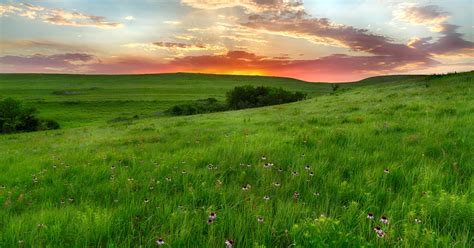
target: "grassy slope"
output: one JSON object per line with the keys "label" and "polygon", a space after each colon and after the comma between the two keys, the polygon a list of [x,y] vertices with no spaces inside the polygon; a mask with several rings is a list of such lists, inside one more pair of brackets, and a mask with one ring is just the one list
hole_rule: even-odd
{"label": "grassy slope", "polygon": [[[306,92],[310,96],[314,96],[328,93],[331,89],[330,85],[324,84],[313,84],[293,79],[251,76],[232,76],[197,74],[188,74],[179,73],[175,74],[135,75],[100,76],[76,75],[18,74],[0,74],[0,97],[13,97],[25,101],[38,108],[41,116],[57,120],[64,127],[75,127],[87,125],[103,124],[117,117],[131,117],[137,114],[143,117],[152,116],[178,103],[185,101],[214,97],[223,101],[226,92],[236,86],[245,84],[281,87],[289,90]],[[72,91],[80,94],[68,95],[54,95],[54,91]]]}
{"label": "grassy slope", "polygon": [[[44,132],[0,136],[0,183],[6,186],[0,190],[0,236],[0,247],[16,246],[20,239],[25,246],[81,247],[88,246],[153,246],[157,237],[163,237],[170,247],[224,247],[223,240],[230,238],[236,240],[236,247],[249,247],[261,245],[268,247],[286,247],[294,242],[297,247],[405,246],[410,247],[472,247],[474,219],[473,171],[474,157],[474,99],[473,73],[447,76],[432,80],[421,78],[406,83],[398,82],[354,88],[334,95],[325,95],[303,102],[257,109],[184,117],[149,119],[129,124],[118,123],[108,126],[78,128]],[[388,233],[384,239],[377,238],[372,228],[378,224]],[[271,169],[265,169],[260,158],[263,154],[276,165]],[[218,213],[217,221],[211,225],[205,224],[210,210]],[[384,213],[390,220],[390,225],[383,225],[377,220]],[[375,212],[376,221],[365,219],[368,211]],[[309,164],[315,176],[310,177],[304,167]],[[301,193],[298,202],[293,202],[294,191]],[[250,191],[242,191],[241,186],[248,183],[251,187]],[[264,223],[257,222],[257,216],[264,216]],[[263,199],[264,194],[272,197],[267,203]],[[421,224],[415,224],[414,218],[422,219]],[[273,182],[281,182],[281,187],[274,187]],[[209,169],[207,164],[213,164],[217,168]],[[386,167],[391,173],[383,173]]]}

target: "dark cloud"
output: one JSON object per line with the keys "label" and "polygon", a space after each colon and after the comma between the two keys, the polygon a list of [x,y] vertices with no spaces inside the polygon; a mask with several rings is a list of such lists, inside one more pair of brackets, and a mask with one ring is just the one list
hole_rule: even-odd
{"label": "dark cloud", "polygon": [[0,57],[0,63],[3,72],[27,72],[50,71],[69,71],[67,70],[75,71],[82,65],[89,63],[92,63],[98,59],[93,55],[81,53],[67,53],[65,54],[47,55],[37,54],[30,56],[6,56]]}
{"label": "dark cloud", "polygon": [[420,50],[432,54],[436,54],[440,55],[444,54],[448,54],[462,50],[471,50],[471,56],[474,49],[474,43],[469,41],[464,40],[461,34],[456,31],[460,26],[449,24],[441,24],[442,30],[440,33],[444,35],[434,42],[429,42],[434,39],[431,37],[423,38],[416,41],[411,45],[418,50]]}
{"label": "dark cloud", "polygon": [[425,6],[413,6],[404,8],[397,12],[396,16],[399,18],[415,24],[438,24],[446,21],[450,14],[441,10],[438,6],[434,5],[427,5]]}

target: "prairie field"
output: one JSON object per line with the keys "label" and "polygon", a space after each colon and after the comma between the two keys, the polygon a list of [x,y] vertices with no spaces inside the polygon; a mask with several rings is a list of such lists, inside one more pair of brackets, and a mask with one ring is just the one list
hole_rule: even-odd
{"label": "prairie field", "polygon": [[[400,76],[374,78],[351,84],[341,84],[335,91],[332,84],[310,83],[287,78],[178,74],[122,76],[104,76],[0,74],[0,98],[12,97],[38,109],[40,116],[55,119],[62,125],[59,130],[0,135],[0,247],[155,247],[161,238],[165,247],[226,247],[225,240],[234,240],[234,247],[474,247],[474,72],[437,76]],[[224,101],[226,91],[244,84],[280,87],[308,94],[308,100],[260,108],[179,117],[166,116],[162,112],[174,104],[211,97]]]}

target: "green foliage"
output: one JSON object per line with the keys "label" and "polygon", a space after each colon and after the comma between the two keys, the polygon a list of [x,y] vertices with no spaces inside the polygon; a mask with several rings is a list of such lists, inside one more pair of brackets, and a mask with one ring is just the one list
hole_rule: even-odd
{"label": "green foliage", "polygon": [[224,111],[229,110],[251,108],[267,106],[293,102],[303,100],[306,96],[304,93],[298,92],[293,93],[280,88],[266,87],[262,86],[256,87],[249,85],[236,87],[227,93],[227,98],[226,103],[220,103],[217,99],[213,98],[202,99],[188,103],[176,105],[165,111],[167,113],[174,116],[187,115],[191,115]]}
{"label": "green foliage", "polygon": [[36,112],[37,112],[35,108],[31,108],[22,106],[21,102],[8,97],[7,99],[0,101],[0,133],[28,132],[41,130],[58,129],[60,124],[52,120],[43,120],[39,119],[35,116]]}
{"label": "green foliage", "polygon": [[231,109],[240,109],[251,108],[274,105],[293,102],[299,101],[305,99],[306,95],[301,92],[297,92],[293,93],[282,89],[282,88],[267,87],[261,86],[255,87],[251,85],[246,85],[237,87],[230,91],[226,94],[228,107]]}
{"label": "green foliage", "polygon": [[176,116],[185,115],[191,115],[207,113],[224,111],[228,109],[226,105],[217,101],[217,99],[213,98],[208,98],[206,99],[202,99],[189,103],[182,104],[176,105],[167,110],[166,113]]}

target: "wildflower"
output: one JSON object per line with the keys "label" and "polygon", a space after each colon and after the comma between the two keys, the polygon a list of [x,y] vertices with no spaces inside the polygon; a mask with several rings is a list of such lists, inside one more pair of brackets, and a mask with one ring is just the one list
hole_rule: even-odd
{"label": "wildflower", "polygon": [[293,171],[292,174],[293,176],[297,176],[300,174],[296,171]]}
{"label": "wildflower", "polygon": [[385,236],[385,232],[378,226],[373,229],[377,234],[379,238],[383,238]]}
{"label": "wildflower", "polygon": [[234,241],[232,240],[229,239],[225,240],[225,242],[226,248],[232,248],[234,244]]}
{"label": "wildflower", "polygon": [[385,168],[384,171],[384,173],[389,174],[387,173],[391,173],[390,172],[388,168]]}
{"label": "wildflower", "polygon": [[207,224],[209,225],[213,223],[213,219],[208,219]]}
{"label": "wildflower", "polygon": [[385,216],[381,216],[380,221],[385,224],[388,224],[389,222],[388,218]]}
{"label": "wildflower", "polygon": [[150,190],[154,190],[154,186],[150,186],[149,188]]}
{"label": "wildflower", "polygon": [[314,172],[310,171],[312,172],[309,172],[309,176],[313,177],[314,176]]}
{"label": "wildflower", "polygon": [[305,157],[305,153],[302,153],[301,157]]}
{"label": "wildflower", "polygon": [[258,222],[263,223],[264,222],[264,218],[262,216],[258,216],[257,219]]}
{"label": "wildflower", "polygon": [[211,212],[209,216],[209,219],[215,220],[217,216],[218,215],[214,212]]}
{"label": "wildflower", "polygon": [[247,185],[242,186],[242,190],[247,191],[251,188],[250,184],[245,184]]}
{"label": "wildflower", "polygon": [[67,200],[71,203],[74,202],[74,198],[70,198]]}
{"label": "wildflower", "polygon": [[299,192],[294,192],[293,197],[296,201],[299,197]]}
{"label": "wildflower", "polygon": [[320,193],[318,192],[312,193],[316,196],[320,196]]}
{"label": "wildflower", "polygon": [[135,180],[133,178],[129,177],[128,180],[128,182],[133,182]]}
{"label": "wildflower", "polygon": [[111,170],[114,170],[116,168],[115,165],[112,165],[111,168]]}
{"label": "wildflower", "polygon": [[145,198],[144,201],[145,204],[149,203],[149,199],[147,198]]}
{"label": "wildflower", "polygon": [[171,178],[170,177],[166,177],[165,180],[169,182],[170,180],[171,182]]}
{"label": "wildflower", "polygon": [[422,220],[421,222],[421,219],[415,218],[415,223],[417,224],[421,224]]}
{"label": "wildflower", "polygon": [[280,187],[282,185],[278,182],[274,182],[273,185],[277,187]]}
{"label": "wildflower", "polygon": [[371,212],[370,211],[367,215],[367,218],[370,219],[374,219],[374,214]]}
{"label": "wildflower", "polygon": [[41,223],[42,224],[37,224],[37,228],[44,228],[45,226],[45,225]]}
{"label": "wildflower", "polygon": [[308,165],[306,165],[305,168],[305,170],[310,170],[310,166]]}
{"label": "wildflower", "polygon": [[264,166],[264,168],[271,168],[273,165],[273,163],[265,163]]}
{"label": "wildflower", "polygon": [[399,236],[398,238],[397,236],[397,241],[403,241],[403,239]]}
{"label": "wildflower", "polygon": [[252,165],[251,164],[247,164],[247,167],[251,167]]}
{"label": "wildflower", "polygon": [[283,172],[283,169],[281,168],[278,169],[279,172]]}
{"label": "wildflower", "polygon": [[262,160],[266,160],[267,159],[266,156],[262,156],[261,159]]}
{"label": "wildflower", "polygon": [[186,174],[187,173],[186,170],[182,170],[182,174]]}
{"label": "wildflower", "polygon": [[159,238],[156,242],[158,246],[161,246],[165,244],[164,240],[161,238]]}
{"label": "wildflower", "polygon": [[214,169],[214,168],[213,164],[208,164],[208,169],[210,170]]}
{"label": "wildflower", "polygon": [[266,195],[265,195],[263,199],[266,201],[270,200],[270,196]]}

